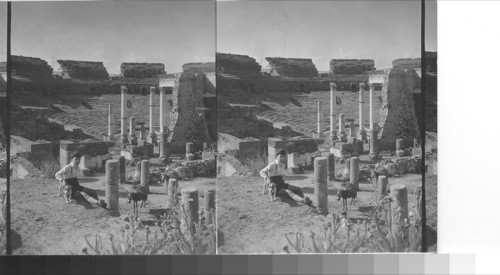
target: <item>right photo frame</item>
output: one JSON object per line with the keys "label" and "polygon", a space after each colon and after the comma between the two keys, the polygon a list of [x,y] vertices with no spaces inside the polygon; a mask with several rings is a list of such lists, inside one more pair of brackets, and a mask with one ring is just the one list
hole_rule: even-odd
{"label": "right photo frame", "polygon": [[437,250],[437,3],[431,1],[375,1],[243,1],[217,3],[217,48],[216,59],[217,81],[217,198],[218,254],[248,254],[433,252]]}

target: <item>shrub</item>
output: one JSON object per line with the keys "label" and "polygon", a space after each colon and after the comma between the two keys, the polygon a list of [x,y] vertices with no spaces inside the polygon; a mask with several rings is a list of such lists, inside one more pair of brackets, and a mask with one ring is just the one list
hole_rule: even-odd
{"label": "shrub", "polygon": [[254,176],[259,176],[260,174],[260,170],[267,166],[267,157],[264,153],[264,155],[261,155],[252,157],[248,157],[241,160],[241,162],[247,169],[250,174]]}
{"label": "shrub", "polygon": [[59,171],[60,169],[59,164],[57,160],[42,160],[39,165],[39,169],[41,170],[42,174],[46,176],[47,178],[51,179],[55,178],[55,173]]}
{"label": "shrub", "polygon": [[325,225],[320,236],[316,236],[314,232],[298,232],[285,235],[288,244],[283,249],[290,254],[289,245],[295,253],[346,253],[369,252],[373,253],[382,252],[420,252],[421,248],[421,228],[420,217],[416,211],[409,211],[413,214],[407,222],[396,232],[392,232],[392,215],[391,211],[390,200],[386,200],[378,203],[368,212],[368,219],[362,222],[354,223],[348,223],[345,227],[341,227],[340,218],[334,213],[329,214],[330,221]]}
{"label": "shrub", "polygon": [[[216,240],[216,229],[214,220],[209,224],[204,224],[204,220],[200,219],[199,223],[189,223],[185,217],[184,222],[188,228],[194,228],[185,232],[181,229],[180,222],[185,212],[182,206],[177,208],[169,215],[165,215],[153,226],[144,225],[143,221],[134,215],[129,215],[127,220],[120,230],[120,234],[109,234],[107,237],[110,243],[105,243],[102,234],[89,235],[85,235],[86,247],[81,251],[86,254],[105,255],[152,255],[175,254],[200,255],[201,254],[215,254]],[[214,214],[212,211],[212,218]]]}

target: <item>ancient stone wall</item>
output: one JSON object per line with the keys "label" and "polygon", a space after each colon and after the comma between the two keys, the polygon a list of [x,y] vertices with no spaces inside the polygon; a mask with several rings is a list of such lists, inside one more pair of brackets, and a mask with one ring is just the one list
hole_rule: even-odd
{"label": "ancient stone wall", "polygon": [[13,76],[18,76],[26,78],[32,81],[47,80],[52,78],[53,70],[46,61],[39,58],[34,57],[30,57],[11,55],[12,65],[12,70]]}
{"label": "ancient stone wall", "polygon": [[218,73],[222,73],[238,75],[260,75],[261,69],[261,65],[258,64],[254,58],[244,55],[231,54],[223,53],[216,53],[216,64]]}
{"label": "ancient stone wall", "polygon": [[375,70],[375,66],[374,60],[368,59],[332,59],[330,62],[330,73],[334,75],[337,74],[345,74],[349,75],[362,74],[368,71]]}
{"label": "ancient stone wall", "polygon": [[216,71],[216,66],[215,62],[207,62],[203,63],[199,62],[197,63],[189,63],[183,64],[182,69],[183,67],[183,71],[200,72],[207,73]]}
{"label": "ancient stone wall", "polygon": [[253,93],[282,92],[300,92],[323,91],[329,91],[329,79],[301,79],[297,78],[287,79],[283,79],[279,77],[262,77],[244,78],[228,77],[218,74],[217,77],[217,82],[218,92],[228,92],[234,89],[246,91]]}
{"label": "ancient stone wall", "polygon": [[415,69],[416,68],[421,68],[421,58],[400,58],[402,59],[397,59],[392,61],[393,67],[411,68]]}
{"label": "ancient stone wall", "polygon": [[312,59],[296,58],[288,58],[270,57],[266,57],[267,62],[268,61],[271,68],[271,75],[275,76],[298,77],[318,77],[318,71],[315,65],[313,64]]}
{"label": "ancient stone wall", "polygon": [[11,135],[15,135],[20,136],[29,140],[38,140],[43,139],[52,142],[54,148],[57,148],[59,141],[65,139],[88,139],[90,136],[84,134],[80,129],[66,130],[63,125],[50,122],[49,117],[53,112],[48,108],[42,107],[30,107],[20,106],[13,104],[11,107],[11,117],[16,118],[15,123],[11,123]]}
{"label": "ancient stone wall", "polygon": [[164,64],[160,63],[122,63],[120,67],[121,71],[122,78],[140,78],[138,79],[147,78],[151,78],[166,74],[165,68]]}
{"label": "ancient stone wall", "polygon": [[211,141],[206,120],[204,114],[205,104],[204,106],[203,92],[206,88],[203,73],[183,72],[176,81],[172,96],[173,108],[170,117],[170,124],[169,128],[170,132],[169,141],[169,145],[172,151],[184,152],[186,142],[193,142],[196,150],[202,149],[204,141],[210,145]]}
{"label": "ancient stone wall", "polygon": [[396,139],[404,139],[406,144],[413,144],[413,139],[420,137],[420,135],[415,107],[414,96],[414,89],[420,88],[420,78],[413,69],[406,69],[397,67],[390,70],[389,74],[384,76],[384,86],[382,90],[382,97],[383,101],[381,111],[381,115],[379,124],[380,130],[378,135],[381,140],[381,146],[385,144],[389,146],[395,145]]}
{"label": "ancient stone wall", "polygon": [[102,62],[86,61],[64,60],[56,60],[60,65],[62,69],[63,74],[67,74],[71,79],[90,80],[105,80],[109,79],[109,75],[107,71]]}

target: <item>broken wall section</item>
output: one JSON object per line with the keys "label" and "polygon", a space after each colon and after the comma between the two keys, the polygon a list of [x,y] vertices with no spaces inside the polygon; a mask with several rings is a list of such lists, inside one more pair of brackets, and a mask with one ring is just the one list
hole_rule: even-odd
{"label": "broken wall section", "polygon": [[157,77],[161,75],[165,75],[166,73],[164,64],[160,63],[122,63],[120,67],[121,73],[122,78],[135,78],[139,79],[148,78],[153,78]]}
{"label": "broken wall section", "polygon": [[413,144],[413,138],[421,139],[415,107],[414,94],[414,90],[420,88],[420,78],[414,69],[406,69],[401,67],[397,67],[390,70],[388,74],[383,76],[384,84],[382,91],[383,104],[382,104],[378,136],[380,140],[381,149],[388,149],[395,150],[395,145],[396,139],[404,139],[406,145]]}
{"label": "broken wall section", "polygon": [[61,67],[63,75],[66,75],[70,78],[76,80],[93,80],[97,81],[109,79],[109,74],[104,66],[103,62],[87,61],[63,60],[57,60]]}
{"label": "broken wall section", "polygon": [[[14,77],[19,77],[26,78],[32,81],[41,81],[48,80],[52,79],[53,70],[46,61],[39,58],[33,57],[11,55],[12,65],[12,72]],[[6,63],[5,61],[1,63]]]}
{"label": "broken wall section", "polygon": [[351,75],[362,74],[366,73],[369,71],[376,70],[374,60],[368,59],[332,59],[330,62],[330,72],[332,75],[341,74]]}
{"label": "broken wall section", "polygon": [[220,73],[239,75],[261,75],[261,67],[254,58],[246,55],[242,55],[222,53],[216,53],[216,60],[217,72]]}
{"label": "broken wall section", "polygon": [[271,76],[294,77],[318,77],[318,71],[311,59],[299,58],[290,58],[270,57],[266,57],[266,59],[269,63],[271,70]]}
{"label": "broken wall section", "polygon": [[211,140],[208,129],[207,121],[204,114],[206,110],[204,102],[204,98],[203,94],[206,89],[211,89],[211,87],[207,87],[206,77],[203,73],[183,72],[175,81],[175,85],[173,90],[172,97],[173,108],[170,117],[169,132],[170,130],[169,142],[171,152],[185,152],[185,146],[186,142],[193,142],[196,150],[202,150],[204,141],[210,145]]}

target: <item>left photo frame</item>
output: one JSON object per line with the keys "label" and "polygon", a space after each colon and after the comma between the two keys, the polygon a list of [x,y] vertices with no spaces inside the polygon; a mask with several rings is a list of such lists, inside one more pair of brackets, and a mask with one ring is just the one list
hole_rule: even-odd
{"label": "left photo frame", "polygon": [[4,2],[0,2],[0,255],[5,255],[7,251],[7,190],[8,167],[7,146],[8,146],[7,129],[8,120],[7,115],[7,61],[7,4]]}
{"label": "left photo frame", "polygon": [[[135,2],[12,2],[11,37],[10,164],[10,246],[13,255],[144,255],[215,254],[217,243],[215,204],[216,192],[216,160],[214,151],[217,135],[216,120],[215,53],[215,1],[143,1]],[[4,83],[0,83],[0,105],[4,102]],[[0,133],[0,142],[3,148],[8,139]],[[0,11],[7,5],[0,2]],[[2,149],[0,160],[6,152]]]}

